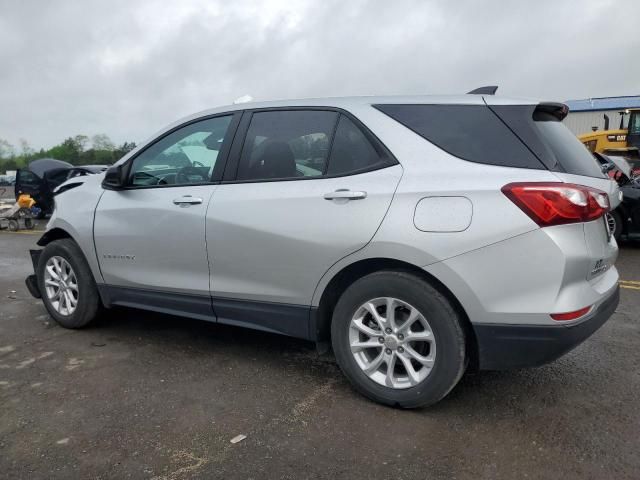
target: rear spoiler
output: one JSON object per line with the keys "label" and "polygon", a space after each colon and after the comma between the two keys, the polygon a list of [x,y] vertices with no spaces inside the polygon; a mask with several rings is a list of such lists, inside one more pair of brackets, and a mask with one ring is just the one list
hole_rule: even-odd
{"label": "rear spoiler", "polygon": [[551,115],[561,121],[568,115],[569,111],[569,107],[565,104],[553,102],[544,102],[537,105],[534,111],[534,120],[537,113],[538,114],[546,114]]}

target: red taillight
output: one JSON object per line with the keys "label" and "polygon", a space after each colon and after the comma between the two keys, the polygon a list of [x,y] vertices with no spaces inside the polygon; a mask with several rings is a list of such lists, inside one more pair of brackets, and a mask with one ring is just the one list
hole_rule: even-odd
{"label": "red taillight", "polygon": [[562,313],[551,314],[552,319],[559,321],[567,321],[576,319],[581,317],[588,313],[592,309],[591,305],[578,310],[570,312]]}
{"label": "red taillight", "polygon": [[501,191],[534,221],[542,227],[565,224],[591,221],[603,216],[609,209],[609,201],[608,196],[605,192],[589,187],[573,184],[550,182],[525,182],[521,183],[512,183],[504,186]]}

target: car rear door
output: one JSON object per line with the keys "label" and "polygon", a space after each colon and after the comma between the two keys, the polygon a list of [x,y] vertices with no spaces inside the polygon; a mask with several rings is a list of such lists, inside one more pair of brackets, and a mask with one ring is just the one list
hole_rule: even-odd
{"label": "car rear door", "polygon": [[243,324],[303,337],[307,336],[308,314],[314,289],[322,276],[335,262],[366,245],[373,236],[386,213],[403,170],[377,139],[353,118],[329,109],[245,111],[234,145],[224,181],[218,188],[207,213],[207,236],[214,308],[220,322]]}
{"label": "car rear door", "polygon": [[209,318],[213,317],[209,295],[209,276],[205,232],[205,214],[211,197],[221,176],[224,163],[237,122],[232,115],[222,115],[186,124],[157,139],[130,161],[128,187],[123,190],[105,190],[96,209],[94,232],[96,251],[108,296],[117,304],[134,306],[141,305],[162,311],[177,312]]}

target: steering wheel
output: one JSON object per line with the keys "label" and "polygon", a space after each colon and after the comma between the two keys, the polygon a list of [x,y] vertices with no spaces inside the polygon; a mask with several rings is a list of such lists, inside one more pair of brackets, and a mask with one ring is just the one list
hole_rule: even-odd
{"label": "steering wheel", "polygon": [[[177,172],[176,177],[176,183],[183,184],[206,182],[208,181],[208,175],[204,175],[201,169],[197,167],[189,166],[191,167],[184,167]],[[201,180],[194,180],[193,176],[194,177],[199,177]]]}

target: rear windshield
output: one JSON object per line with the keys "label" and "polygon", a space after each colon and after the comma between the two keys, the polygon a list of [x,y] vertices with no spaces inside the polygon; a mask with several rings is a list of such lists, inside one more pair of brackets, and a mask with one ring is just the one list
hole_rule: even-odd
{"label": "rear windshield", "polygon": [[520,168],[543,169],[593,177],[604,177],[594,157],[574,135],[554,115],[541,111],[534,105],[497,106],[475,105],[385,105],[375,105],[375,107],[424,138],[451,154],[463,159],[479,163]]}

